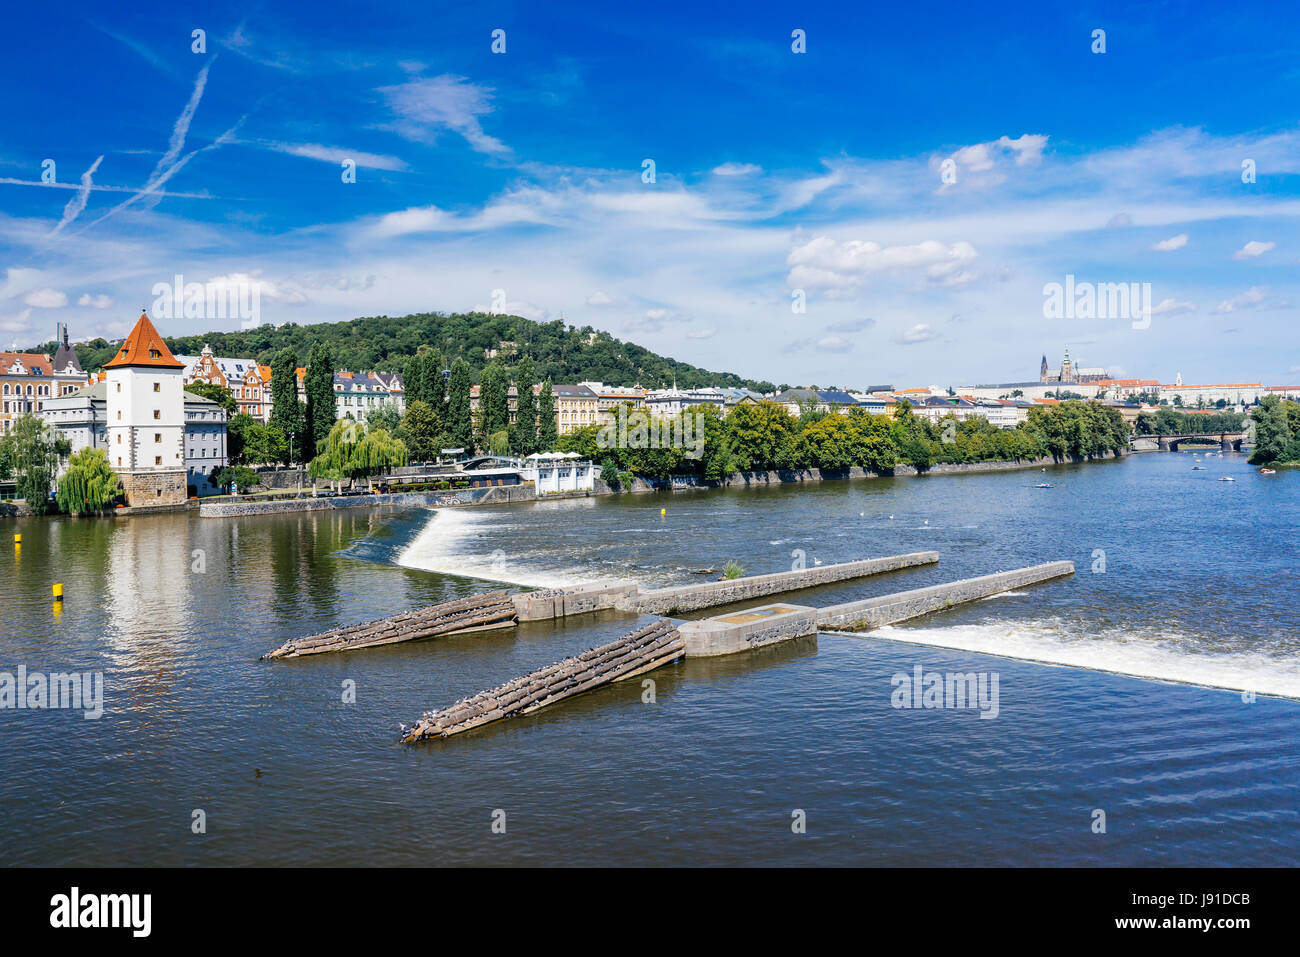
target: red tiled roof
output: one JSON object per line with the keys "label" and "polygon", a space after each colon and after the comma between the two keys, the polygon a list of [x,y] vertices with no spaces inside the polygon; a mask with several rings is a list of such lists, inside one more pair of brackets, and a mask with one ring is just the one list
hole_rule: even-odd
{"label": "red tiled roof", "polygon": [[0,374],[7,374],[10,367],[17,361],[22,363],[29,373],[40,376],[53,376],[53,370],[50,358],[42,353],[0,352]]}
{"label": "red tiled roof", "polygon": [[146,315],[142,314],[115,357],[104,365],[104,369],[120,367],[184,368],[184,363],[176,359]]}

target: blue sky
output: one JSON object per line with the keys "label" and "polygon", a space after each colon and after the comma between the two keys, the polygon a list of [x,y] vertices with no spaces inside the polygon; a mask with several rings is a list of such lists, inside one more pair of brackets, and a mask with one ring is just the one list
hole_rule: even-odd
{"label": "blue sky", "polygon": [[[60,320],[79,338],[123,336],[160,281],[258,285],[262,321],[301,323],[420,311],[490,309],[596,327],[689,362],[775,381],[847,385],[968,384],[1036,377],[1040,353],[1055,364],[1066,346],[1082,364],[1159,380],[1300,382],[1300,119],[1300,36],[1293,5],[1245,4],[1219,10],[1173,3],[972,5],[662,4],[611,9],[591,5],[386,3],[135,5],[126,13],[98,5],[11,9],[0,73],[0,344],[46,341]],[[1150,282],[1152,321],[1044,317],[1044,284]],[[167,335],[239,327],[238,320],[159,318]],[[806,31],[806,53],[791,51],[794,29]],[[192,52],[192,30],[205,30],[206,52]],[[505,30],[505,54],[491,52],[494,29]],[[42,183],[43,161],[54,160],[56,185]],[[342,182],[345,159],[357,163],[356,183]],[[655,161],[655,182],[643,182],[643,160]],[[1092,52],[1096,29],[1105,30],[1105,53]],[[1255,161],[1255,182],[1242,182],[1244,161]],[[807,311],[791,310],[799,289]]]}

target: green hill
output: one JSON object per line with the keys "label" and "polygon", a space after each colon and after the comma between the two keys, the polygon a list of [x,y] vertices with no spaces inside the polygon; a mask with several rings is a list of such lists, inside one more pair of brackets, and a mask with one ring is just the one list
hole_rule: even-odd
{"label": "green hill", "polygon": [[[286,346],[294,349],[304,365],[312,342],[325,342],[333,349],[336,368],[357,371],[401,371],[405,363],[422,345],[440,350],[446,362],[463,356],[477,378],[488,361],[485,350],[501,350],[501,360],[511,366],[522,355],[531,355],[540,378],[555,382],[600,381],[612,385],[657,388],[676,384],[684,389],[709,385],[743,387],[763,392],[775,391],[772,383],[747,379],[731,373],[716,373],[660,355],[586,326],[578,329],[559,320],[543,323],[508,315],[423,313],[401,317],[370,317],[335,323],[270,326],[232,332],[213,332],[192,336],[164,337],[172,351],[196,356],[206,342],[218,356],[251,358],[268,365],[273,354]],[[74,346],[80,363],[89,371],[98,369],[115,354],[117,345],[101,338]],[[55,343],[51,342],[31,351],[54,353]]]}

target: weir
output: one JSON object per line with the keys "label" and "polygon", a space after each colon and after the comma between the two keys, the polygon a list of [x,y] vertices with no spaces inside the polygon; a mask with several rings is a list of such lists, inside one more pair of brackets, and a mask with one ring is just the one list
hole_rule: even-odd
{"label": "weir", "polygon": [[491,628],[512,627],[515,623],[515,608],[505,591],[495,591],[475,596],[446,602],[379,620],[345,627],[292,640],[263,656],[261,660],[283,659],[323,653],[360,649],[437,636],[448,635]]}
{"label": "weir", "polygon": [[372,647],[487,628],[512,627],[518,622],[549,620],[613,608],[635,614],[667,614],[734,603],[750,598],[813,587],[939,561],[937,552],[921,552],[647,591],[632,583],[606,583],[512,594],[500,591],[439,604],[371,622],[348,626],[290,641],[261,658],[267,660]]}
{"label": "weir", "polygon": [[598,687],[645,673],[683,657],[685,645],[673,621],[662,619],[614,641],[462,700],[442,710],[427,713],[410,728],[403,727],[402,743],[411,743],[428,738],[447,737],[503,719],[528,714]]}
{"label": "weir", "polygon": [[731,654],[815,633],[821,628],[864,630],[895,623],[1028,585],[1074,574],[1073,562],[1059,561],[826,607],[820,609],[790,604],[773,604],[703,620],[686,622],[679,626],[689,657]]}

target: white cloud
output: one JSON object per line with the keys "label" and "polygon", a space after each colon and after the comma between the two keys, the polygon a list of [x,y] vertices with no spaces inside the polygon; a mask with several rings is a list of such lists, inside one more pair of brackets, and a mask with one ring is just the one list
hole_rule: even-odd
{"label": "white cloud", "polygon": [[707,329],[694,329],[686,332],[686,338],[694,340],[700,340],[712,338],[716,333],[716,329],[709,328]]}
{"label": "white cloud", "polygon": [[1233,255],[1234,260],[1240,260],[1252,258],[1257,258],[1276,247],[1276,243],[1272,242],[1268,242],[1250,241]]}
{"label": "white cloud", "polygon": [[1184,233],[1158,242],[1153,245],[1152,249],[1158,251],[1173,251],[1183,248],[1188,243],[1188,235]]}
{"label": "white cloud", "polygon": [[793,267],[786,280],[791,288],[820,288],[844,291],[855,288],[868,276],[875,273],[923,270],[926,277],[936,285],[960,285],[973,280],[976,275],[963,267],[978,256],[973,246],[963,240],[949,245],[931,239],[917,244],[886,247],[874,242],[857,240],[838,242],[826,236],[819,236],[791,251],[786,262]]}
{"label": "white cloud", "polygon": [[92,297],[90,294],[86,293],[80,296],[77,301],[77,306],[88,307],[92,307],[98,309],[106,309],[113,305],[114,300],[109,296],[105,294],[99,294]]}
{"label": "white cloud", "polygon": [[939,333],[934,330],[926,323],[917,323],[898,336],[896,341],[901,344],[915,344],[929,341],[938,337]]}
{"label": "white cloud", "polygon": [[394,171],[404,171],[408,169],[406,162],[397,157],[317,144],[305,143],[299,144],[279,142],[269,142],[264,145],[271,150],[301,157],[319,160],[340,166],[345,160],[352,160],[358,167]]}
{"label": "white cloud", "polygon": [[1152,316],[1160,315],[1173,316],[1197,311],[1196,305],[1190,302],[1176,300],[1172,298],[1165,298],[1151,309]]}
{"label": "white cloud", "polygon": [[603,291],[597,290],[587,297],[586,301],[587,305],[594,306],[602,306],[611,304],[614,301],[607,295]]}
{"label": "white cloud", "polygon": [[22,299],[26,305],[41,308],[60,308],[67,305],[68,299],[64,292],[50,288],[43,288],[29,293]]}
{"label": "white cloud", "polygon": [[1269,309],[1282,308],[1288,305],[1287,300],[1280,300],[1269,296],[1270,288],[1266,286],[1254,286],[1243,293],[1219,303],[1214,312],[1224,314],[1255,309]]}
{"label": "white cloud", "polygon": [[402,84],[380,88],[397,119],[393,127],[402,137],[423,142],[432,142],[440,131],[449,130],[461,135],[475,151],[498,156],[510,151],[500,140],[485,134],[479,119],[493,111],[491,100],[494,91],[469,82],[467,78],[448,74],[430,78],[414,78]]}
{"label": "white cloud", "polygon": [[714,168],[711,172],[717,176],[741,176],[754,174],[762,171],[762,167],[756,164],[746,163],[726,162]]}
{"label": "white cloud", "polygon": [[89,194],[93,185],[93,176],[104,158],[101,154],[82,175],[80,179],[80,187],[76,193],[68,202],[65,207],[60,221],[54,228],[52,232],[57,233],[77,218],[87,205]]}

